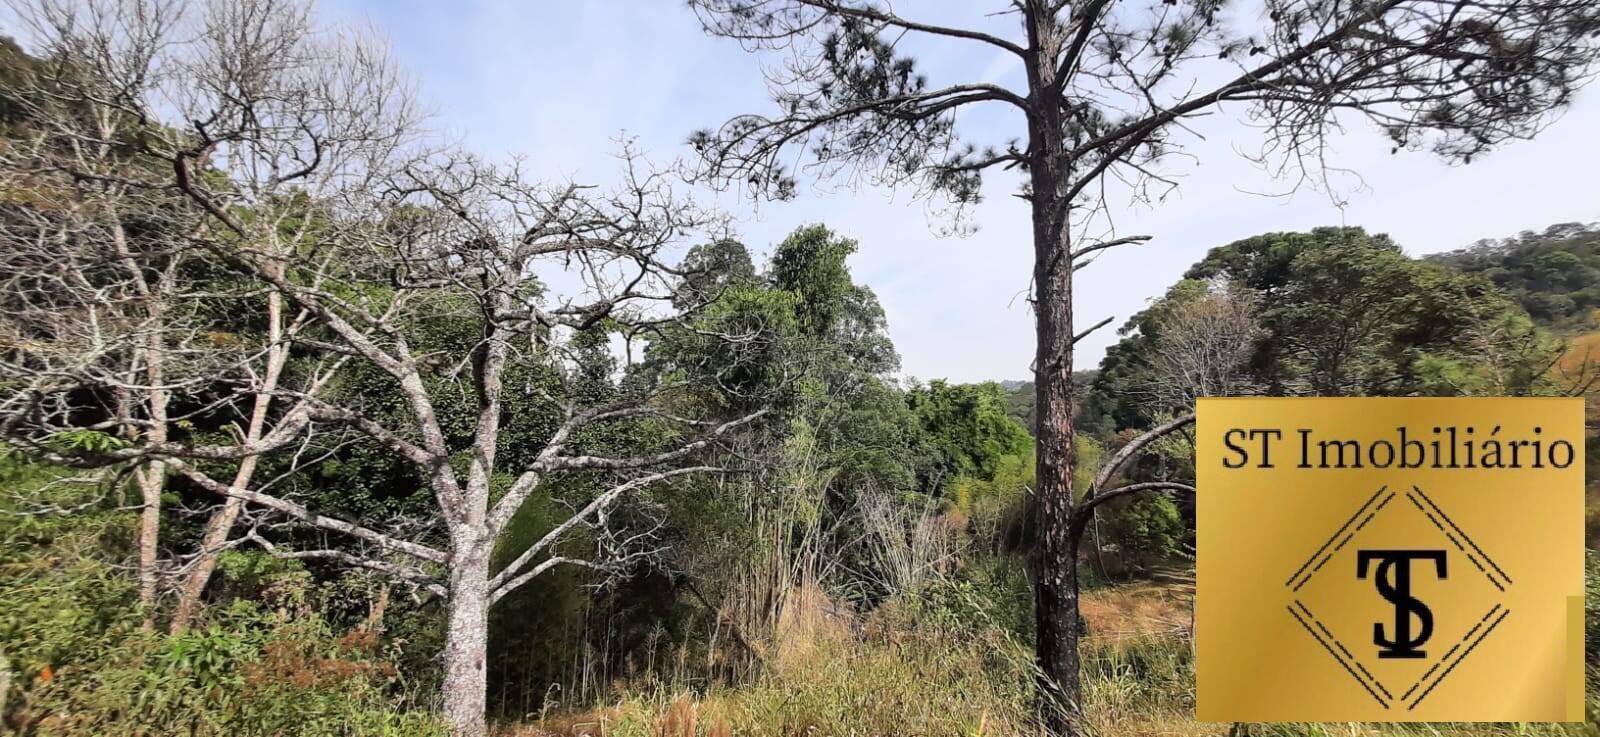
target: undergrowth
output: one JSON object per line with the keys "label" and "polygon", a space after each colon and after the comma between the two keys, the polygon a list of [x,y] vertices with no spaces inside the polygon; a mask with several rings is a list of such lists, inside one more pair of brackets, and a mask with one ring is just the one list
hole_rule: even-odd
{"label": "undergrowth", "polygon": [[[549,712],[520,725],[504,726],[501,737],[730,737],[737,734],[770,737],[852,737],[906,735],[965,737],[1038,734],[1027,725],[1034,671],[1027,644],[1000,627],[982,627],[985,614],[969,584],[910,605],[892,605],[855,623],[816,615],[808,618],[819,623],[788,634],[806,644],[787,646],[752,684],[699,688],[654,682],[644,687],[619,686],[615,702],[602,708],[552,706]],[[1159,736],[1248,734],[1257,737],[1472,737],[1600,737],[1600,671],[1590,668],[1586,724],[1295,724],[1247,725],[1209,724],[1195,721],[1194,660],[1190,634],[1168,625],[1185,617],[1171,593],[1146,585],[1087,593],[1084,611],[1109,618],[1087,622],[1092,635],[1083,648],[1084,732],[1092,736]],[[1591,555],[1589,622],[1595,624],[1600,567]]]}
{"label": "undergrowth", "polygon": [[[0,735],[362,736],[443,735],[431,713],[432,685],[403,679],[401,637],[329,623],[319,585],[297,566],[252,555],[224,563],[222,576],[251,585],[254,595],[207,609],[202,627],[174,636],[144,628],[133,577],[113,562],[125,557],[132,518],[111,503],[104,512],[22,517],[0,527],[0,653],[10,677]],[[519,724],[500,725],[501,737],[669,737],[922,735],[929,737],[1028,735],[1035,670],[1030,656],[1026,577],[997,556],[935,583],[916,598],[894,600],[863,616],[829,600],[819,589],[795,598],[755,675],[734,683],[691,679],[692,666],[675,669],[680,676],[614,684],[606,704],[550,702]],[[1083,648],[1084,732],[1089,735],[1224,735],[1232,726],[1195,722],[1194,663],[1189,624],[1190,589],[1148,583],[1089,591],[1082,606],[1090,635]],[[1587,724],[1252,725],[1242,731],[1257,737],[1416,736],[1600,737],[1600,672],[1591,667]],[[1586,569],[1588,657],[1600,665],[1600,554],[1590,552]]]}
{"label": "undergrowth", "polygon": [[399,655],[391,639],[356,628],[334,628],[324,616],[321,588],[297,565],[254,554],[232,553],[219,570],[223,580],[245,567],[258,577],[259,598],[208,607],[203,626],[172,636],[148,626],[138,607],[137,584],[124,565],[135,519],[113,494],[86,508],[57,472],[0,463],[0,482],[13,492],[35,490],[30,503],[73,504],[73,514],[6,514],[0,521],[0,689],[0,734],[45,737],[75,735],[234,737],[386,737],[443,735],[442,729],[393,663]]}

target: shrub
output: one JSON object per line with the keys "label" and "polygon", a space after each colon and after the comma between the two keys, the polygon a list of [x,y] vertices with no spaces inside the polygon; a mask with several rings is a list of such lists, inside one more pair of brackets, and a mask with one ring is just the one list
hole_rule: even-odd
{"label": "shrub", "polygon": [[172,636],[145,629],[137,604],[137,585],[126,565],[135,516],[117,509],[114,490],[59,484],[64,475],[44,468],[0,468],[0,479],[15,492],[77,510],[74,514],[8,515],[0,519],[0,650],[11,678],[2,732],[24,735],[178,735],[243,737],[289,735],[431,735],[444,733],[424,709],[407,709],[418,702],[391,662],[400,653],[373,634],[359,631],[341,636],[309,602],[324,598],[299,564],[272,561],[259,554],[234,553],[224,562],[222,578],[238,574],[262,597],[207,608],[204,627]]}
{"label": "shrub", "polygon": [[1024,559],[1017,556],[1001,554],[975,556],[952,576],[937,580],[908,605],[915,616],[928,625],[953,632],[976,633],[996,629],[1020,643],[1031,643],[1033,638],[1033,616],[1032,593]]}
{"label": "shrub", "polygon": [[[127,623],[96,635],[115,645],[84,655],[60,654],[54,662],[31,661],[30,676],[14,713],[20,728],[42,736],[91,734],[154,735],[427,735],[444,733],[424,711],[406,711],[405,687],[374,634],[357,632],[337,638],[319,618],[260,612],[254,605],[241,602],[221,617],[214,613],[210,627],[169,636],[140,630]],[[49,642],[55,631],[33,631],[33,640]]]}

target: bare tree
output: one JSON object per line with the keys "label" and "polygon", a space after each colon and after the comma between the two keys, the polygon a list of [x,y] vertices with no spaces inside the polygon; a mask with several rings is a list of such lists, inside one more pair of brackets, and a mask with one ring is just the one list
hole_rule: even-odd
{"label": "bare tree", "polygon": [[[778,111],[772,115],[742,115],[692,137],[709,181],[745,188],[757,196],[790,197],[797,189],[792,163],[814,176],[843,176],[912,187],[962,207],[979,201],[982,173],[997,167],[1021,170],[1033,226],[1032,298],[1037,326],[1035,381],[1038,410],[1038,487],[1032,501],[1037,534],[1032,555],[1042,716],[1049,732],[1069,734],[1079,699],[1077,579],[1071,531],[1086,503],[1072,490],[1073,345],[1091,331],[1074,327],[1073,275],[1103,250],[1148,239],[1110,233],[1108,193],[1122,189],[1144,198],[1176,185],[1163,167],[1182,154],[1188,120],[1220,110],[1243,114],[1262,130],[1263,159],[1312,176],[1323,170],[1324,140],[1343,123],[1363,117],[1380,127],[1399,149],[1429,148],[1446,158],[1466,160],[1506,140],[1531,137],[1550,122],[1592,72],[1600,8],[1581,0],[1377,0],[1373,2],[1267,0],[1236,28],[1217,0],[1167,0],[1138,4],[1108,0],[1016,0],[995,4],[995,14],[967,25],[934,23],[868,0],[690,0],[707,33],[780,54],[783,63],[768,74]],[[977,78],[931,83],[899,48],[908,37],[1017,59],[1026,82],[1015,87]],[[957,136],[956,113],[978,105],[1012,112],[1022,136],[976,145]]]}
{"label": "bare tree", "polygon": [[1194,399],[1205,396],[1234,396],[1247,393],[1253,388],[1246,364],[1265,332],[1256,319],[1254,300],[1247,290],[1222,283],[1205,283],[1201,292],[1170,295],[1150,326],[1156,331],[1150,355],[1151,378],[1139,389],[1157,409],[1194,407]]}
{"label": "bare tree", "polygon": [[[199,9],[173,2],[94,2],[87,5],[45,2],[17,8],[43,58],[16,96],[31,134],[24,145],[6,150],[5,170],[19,186],[47,198],[14,211],[15,242],[35,244],[49,254],[18,251],[12,296],[24,302],[16,324],[56,337],[67,322],[99,332],[85,338],[106,350],[129,347],[125,355],[71,364],[89,353],[64,351],[67,364],[19,353],[12,374],[43,385],[60,378],[111,387],[122,432],[165,443],[174,422],[167,409],[173,394],[232,379],[234,391],[189,411],[236,410],[235,428],[245,444],[259,443],[269,430],[269,412],[288,354],[288,337],[308,325],[309,311],[286,315],[281,293],[257,283],[219,294],[217,284],[180,283],[180,273],[205,252],[192,239],[216,228],[209,213],[178,192],[172,178],[198,161],[197,175],[226,177],[225,192],[212,205],[250,210],[233,239],[265,253],[295,253],[316,233],[306,201],[337,191],[390,154],[417,122],[409,88],[378,45],[356,36],[327,43],[314,39],[307,9],[292,3],[215,4]],[[134,473],[146,503],[141,524],[141,600],[153,612],[156,589],[156,542],[166,462],[153,457]],[[209,301],[246,314],[263,313],[265,329],[252,337],[195,318],[193,305]],[[212,556],[204,555],[191,568],[171,624],[175,631],[186,626],[214,566]],[[110,335],[113,323],[83,319],[84,308],[101,313],[114,304],[121,313],[138,312],[144,339]],[[241,503],[229,498],[209,521],[202,551],[225,542]],[[68,278],[55,281],[51,300],[27,299],[42,286],[30,282],[45,264]],[[126,362],[145,378],[112,386],[98,377],[59,374],[116,372]],[[233,486],[248,488],[259,457],[240,458]],[[158,124],[159,112],[191,120],[196,133]],[[247,107],[262,135],[243,130],[235,108]],[[101,264],[121,266],[120,281]],[[114,303],[110,289],[131,295]],[[138,226],[138,237],[127,235],[130,220]],[[57,337],[45,338],[59,348],[68,346]],[[72,406],[55,407],[63,419]]]}
{"label": "bare tree", "polygon": [[[372,365],[393,379],[406,404],[406,424],[393,427],[358,404],[337,405],[310,393],[299,398],[309,418],[359,432],[415,466],[435,501],[444,529],[444,542],[437,547],[359,525],[275,506],[307,523],[353,535],[380,551],[410,556],[407,566],[339,550],[294,552],[295,557],[324,557],[386,573],[447,593],[449,615],[444,661],[443,714],[458,734],[479,735],[484,731],[488,610],[496,601],[557,565],[576,565],[610,572],[624,566],[642,550],[607,526],[609,509],[627,493],[683,474],[719,471],[712,467],[679,463],[762,413],[721,421],[684,416],[668,383],[637,387],[617,400],[585,407],[578,398],[533,387],[506,387],[505,378],[516,364],[576,368],[562,336],[602,325],[657,326],[682,319],[682,312],[655,309],[672,301],[674,268],[661,259],[670,249],[719,220],[672,196],[658,175],[630,167],[625,185],[603,196],[577,186],[546,187],[525,183],[517,173],[454,157],[443,162],[409,165],[382,199],[380,221],[352,223],[336,268],[365,274],[390,273],[401,286],[382,300],[350,300],[329,285],[336,280],[327,271],[310,275],[294,260],[284,275],[264,256],[239,256],[238,267],[278,289],[289,300],[315,315],[329,339],[303,343]],[[606,488],[496,572],[489,567],[497,543],[523,504],[554,479],[574,472],[594,475]],[[538,392],[563,418],[532,460],[511,468],[498,462],[506,391]],[[634,455],[600,455],[588,450],[581,436],[605,424],[648,419],[674,443]],[[465,355],[419,354],[408,332],[434,319],[478,336]],[[434,406],[440,390],[467,392],[475,398],[477,418],[464,444],[452,441]],[[561,271],[569,263],[583,286],[581,297],[550,304],[540,274]],[[275,501],[211,481],[185,460],[168,462],[208,490],[273,507]],[[574,532],[587,528],[599,531],[600,547],[587,556],[562,545]],[[508,480],[502,491],[491,487],[502,476]],[[168,452],[193,456],[194,448]],[[455,389],[432,388],[442,380]]]}
{"label": "bare tree", "polygon": [[[76,420],[77,429],[130,441],[167,442],[171,421],[172,394],[198,381],[212,354],[185,313],[179,276],[192,250],[181,243],[199,224],[169,193],[131,186],[124,180],[129,170],[147,170],[157,162],[131,156],[120,146],[124,134],[138,122],[120,107],[77,105],[84,98],[115,100],[128,89],[127,68],[97,77],[58,62],[40,64],[15,99],[28,123],[25,136],[0,152],[0,171],[9,192],[26,192],[29,196],[9,198],[0,225],[8,246],[0,263],[5,279],[5,377],[39,389],[11,393],[4,404],[8,426],[93,411],[94,421]],[[152,459],[131,469],[141,500],[138,546],[139,598],[148,626],[152,626],[157,594],[161,499],[167,481],[164,461]],[[118,47],[104,27],[92,24],[82,29],[77,43],[84,52],[133,60],[149,53],[148,48]],[[84,388],[92,384],[102,391],[64,403],[64,387]],[[34,19],[58,25],[66,16],[51,7]],[[58,442],[94,444],[94,434],[57,438]],[[170,22],[170,16],[156,12],[149,20],[153,28]]]}
{"label": "bare tree", "polygon": [[[172,303],[191,306],[209,300],[263,315],[260,335],[234,339],[207,335],[204,320],[153,321],[132,277],[100,277],[96,235],[88,225],[63,228],[54,208],[31,207],[4,231],[8,275],[29,308],[0,318],[6,345],[0,424],[12,445],[52,462],[75,465],[140,464],[176,474],[222,501],[199,549],[176,572],[187,580],[179,611],[186,622],[219,550],[252,543],[277,556],[362,567],[446,597],[448,617],[442,698],[444,716],[456,735],[485,734],[487,614],[493,604],[553,567],[569,565],[614,572],[650,550],[649,534],[614,527],[609,513],[629,493],[685,475],[722,470],[692,463],[692,457],[761,414],[708,418],[668,378],[641,376],[599,403],[568,387],[507,380],[534,368],[570,378],[581,374],[582,335],[623,332],[637,338],[669,327],[700,305],[684,304],[673,254],[690,242],[725,238],[724,218],[676,195],[667,179],[624,148],[622,183],[613,189],[530,183],[515,166],[494,166],[455,152],[419,150],[409,92],[381,47],[360,38],[314,33],[303,4],[268,0],[200,6],[130,0],[69,7],[43,2],[28,9],[43,56],[95,85],[35,85],[29,96],[89,114],[60,114],[25,171],[78,184],[60,198],[78,210],[97,204],[104,188],[168,199],[139,213],[180,212],[183,227],[168,229],[150,249],[201,259],[230,278],[196,283],[175,269]],[[289,476],[320,462],[323,448],[354,442],[376,445],[411,466],[437,513],[427,526],[330,516],[279,493],[253,475],[258,459],[273,454]],[[490,559],[519,509],[557,480],[580,474],[600,488],[565,520],[494,571]],[[223,438],[149,432],[180,421],[142,408],[85,423],[85,403],[128,391],[179,396],[187,413],[234,415],[236,431]],[[508,395],[541,403],[558,421],[532,457],[501,461]],[[385,377],[402,401],[399,416],[329,387],[356,365]],[[338,533],[351,543],[315,550],[293,550],[262,531],[285,521]],[[53,150],[114,143],[118,151],[152,165],[107,171]],[[192,376],[128,378],[152,332],[160,336],[165,366],[183,365]],[[647,423],[656,443],[604,450],[590,436],[619,423]],[[469,397],[473,418],[466,429],[440,418],[441,397]],[[473,336],[465,349],[436,348],[425,337],[436,324]],[[63,437],[132,427],[114,442],[63,444]],[[184,346],[215,344],[205,363],[179,359]],[[121,121],[112,135],[88,125],[99,115]],[[229,535],[245,512],[252,520],[242,537]],[[211,475],[218,462],[237,463],[224,479]],[[575,541],[583,530],[594,543],[587,551]]]}
{"label": "bare tree", "polygon": [[[213,199],[195,199],[204,207],[223,211],[242,206],[249,208],[250,218],[233,218],[226,230],[263,257],[262,267],[280,277],[288,273],[284,259],[314,251],[324,234],[313,203],[336,200],[379,179],[392,169],[419,131],[422,120],[412,85],[377,38],[343,28],[333,40],[319,40],[309,6],[295,1],[211,5],[202,27],[206,58],[214,62],[234,53],[247,62],[238,69],[218,62],[191,66],[197,88],[211,92],[185,102],[183,108],[217,114],[228,110],[221,97],[232,89],[246,93],[239,110],[226,111],[254,122],[234,125],[236,141],[227,141],[194,122],[201,141],[210,136],[221,156],[197,154],[207,168],[227,174],[226,192],[212,192]],[[281,291],[266,282],[251,297],[264,321],[262,351],[248,372],[237,432],[246,445],[264,437],[295,337],[318,322],[315,311],[287,300]],[[243,507],[244,499],[230,495],[207,522],[197,562],[185,577],[170,626],[174,632],[186,628],[215,568],[215,557],[205,552],[225,543]],[[233,489],[250,489],[260,456],[253,455],[241,459],[230,484]]]}

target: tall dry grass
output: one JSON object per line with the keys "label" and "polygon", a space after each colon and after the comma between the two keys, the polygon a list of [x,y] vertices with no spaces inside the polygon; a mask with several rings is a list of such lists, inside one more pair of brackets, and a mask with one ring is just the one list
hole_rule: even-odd
{"label": "tall dry grass", "polygon": [[517,737],[694,737],[720,735],[1013,735],[1024,733],[1030,662],[1025,649],[999,634],[961,636],[918,625],[906,610],[891,605],[864,619],[853,617],[813,588],[792,595],[777,621],[781,636],[759,676],[738,687],[716,687],[699,692],[662,684],[624,693],[615,704],[601,709],[552,714],[506,732]]}
{"label": "tall dry grass", "polygon": [[[621,693],[616,703],[597,709],[558,710],[534,722],[506,728],[502,737],[897,737],[904,735],[959,737],[1034,735],[1027,721],[1033,670],[1027,647],[998,631],[954,631],[931,626],[910,607],[890,605],[861,620],[849,616],[815,589],[797,591],[779,617],[783,637],[759,676],[744,685],[697,690],[658,683]],[[1083,609],[1092,635],[1084,645],[1085,730],[1089,735],[1147,737],[1231,734],[1233,725],[1204,724],[1194,721],[1193,652],[1187,626],[1189,599],[1183,588],[1144,585],[1087,593]],[[1243,730],[1254,737],[1600,737],[1600,725],[1342,724],[1250,725]],[[1591,693],[1591,721],[1600,713],[1595,695]]]}

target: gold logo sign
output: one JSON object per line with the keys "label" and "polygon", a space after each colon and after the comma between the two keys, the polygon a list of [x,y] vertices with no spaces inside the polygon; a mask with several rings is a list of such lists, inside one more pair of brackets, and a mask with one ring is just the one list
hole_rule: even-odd
{"label": "gold logo sign", "polygon": [[1486,398],[1201,398],[1197,418],[1198,593],[1197,598],[1198,715],[1202,721],[1581,721],[1583,714],[1583,410],[1582,399]]}

